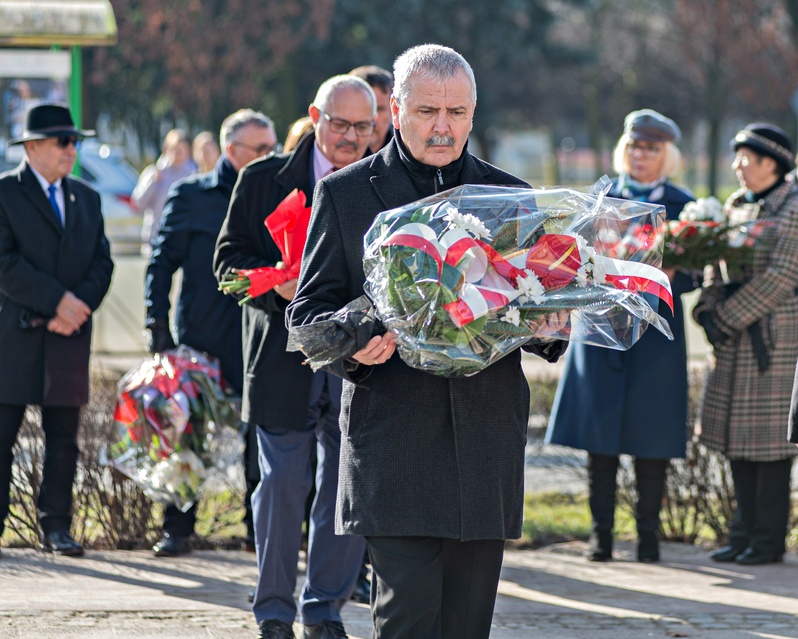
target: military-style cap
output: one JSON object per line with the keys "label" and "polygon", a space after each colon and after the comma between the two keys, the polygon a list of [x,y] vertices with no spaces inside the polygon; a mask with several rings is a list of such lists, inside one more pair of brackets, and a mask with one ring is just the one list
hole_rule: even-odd
{"label": "military-style cap", "polygon": [[736,152],[739,147],[745,146],[762,155],[773,159],[787,172],[792,171],[796,166],[792,142],[786,132],[777,126],[767,123],[756,122],[749,124],[737,133],[730,143],[732,148]]}
{"label": "military-style cap", "polygon": [[681,137],[681,131],[674,121],[651,109],[642,109],[631,112],[627,115],[624,122],[624,131],[633,140],[656,142],[667,142],[678,143]]}

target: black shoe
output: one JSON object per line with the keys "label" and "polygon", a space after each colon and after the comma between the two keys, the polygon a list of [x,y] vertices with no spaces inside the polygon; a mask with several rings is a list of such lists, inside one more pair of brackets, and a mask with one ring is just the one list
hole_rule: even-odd
{"label": "black shoe", "polygon": [[594,562],[606,562],[612,560],[613,538],[612,532],[603,531],[599,532],[593,531],[590,536],[589,543],[589,548],[587,556],[588,560]]}
{"label": "black shoe", "polygon": [[74,540],[68,531],[64,530],[59,530],[45,534],[43,543],[41,545],[42,549],[47,552],[51,552],[58,555],[75,557],[84,555],[84,547]]}
{"label": "black shoe", "polygon": [[255,590],[251,590],[248,594],[248,599],[249,603],[253,603],[255,598],[256,591]]}
{"label": "black shoe", "polygon": [[341,622],[328,620],[318,624],[304,626],[304,639],[349,639]]}
{"label": "black shoe", "polygon": [[735,563],[742,565],[757,565],[771,563],[781,563],[783,560],[783,555],[759,551],[749,547],[735,559]]}
{"label": "black shoe", "polygon": [[741,548],[731,545],[727,545],[709,554],[710,559],[717,562],[726,563],[734,562],[734,561],[747,550],[745,548]]}
{"label": "black shoe", "polygon": [[190,547],[188,543],[188,538],[179,536],[164,532],[161,540],[154,545],[152,549],[155,555],[159,557],[176,557],[182,554],[186,554],[190,552]]}
{"label": "black shoe", "polygon": [[648,532],[649,533],[639,533],[637,553],[637,561],[643,563],[654,563],[658,562],[660,558],[659,549],[659,543],[656,534]]}
{"label": "black shoe", "polygon": [[275,619],[262,621],[259,625],[258,639],[295,639],[292,625]]}

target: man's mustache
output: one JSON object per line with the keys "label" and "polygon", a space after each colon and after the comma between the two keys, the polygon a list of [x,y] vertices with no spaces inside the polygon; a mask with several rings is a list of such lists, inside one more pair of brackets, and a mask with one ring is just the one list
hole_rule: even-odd
{"label": "man's mustache", "polygon": [[429,147],[434,146],[454,146],[455,142],[453,136],[433,136],[426,141],[426,145]]}
{"label": "man's mustache", "polygon": [[348,147],[355,151],[359,150],[358,149],[358,145],[348,140],[342,139],[337,142],[335,146],[336,149],[341,148]]}

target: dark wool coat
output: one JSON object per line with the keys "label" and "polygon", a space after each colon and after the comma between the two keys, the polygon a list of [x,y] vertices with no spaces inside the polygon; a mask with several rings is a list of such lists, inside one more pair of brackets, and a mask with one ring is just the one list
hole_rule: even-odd
{"label": "dark wool coat", "polygon": [[[298,430],[305,428],[312,373],[310,367],[301,365],[304,359],[301,353],[286,351],[287,331],[285,324],[286,301],[272,290],[243,306],[244,383],[242,401],[242,420],[250,424],[276,426]],[[265,219],[295,187],[306,193],[308,207],[312,200],[312,151],[315,141],[314,134],[309,134],[300,143],[293,153],[263,158],[248,165],[240,171],[227,215],[218,237],[213,268],[219,279],[233,268],[253,268],[274,265],[283,258],[264,223]]]}
{"label": "dark wool coat", "polygon": [[[658,313],[668,320],[675,339],[670,341],[656,329],[649,327],[638,341],[627,352],[575,343],[571,345],[552,408],[546,442],[586,450],[591,453],[606,455],[628,454],[642,458],[663,459],[684,457],[686,452],[688,391],[686,343],[681,295],[697,288],[697,279],[678,271],[672,283],[674,314],[663,301],[659,306]],[[664,205],[668,219],[676,219],[686,203],[694,199],[691,194],[666,182],[661,197],[651,202]],[[616,179],[610,196],[618,197]]]}
{"label": "dark wool coat", "polygon": [[[519,538],[522,521],[524,454],[529,407],[529,388],[521,368],[521,351],[516,351],[474,376],[448,379],[410,368],[396,354],[383,365],[346,371],[341,364],[329,369],[345,378],[340,421],[342,436],[336,526],[336,533],[381,536],[430,536],[465,540]],[[298,326],[322,319],[364,294],[363,238],[377,213],[414,201],[417,188],[399,157],[396,138],[383,150],[320,181],[316,187],[313,213],[297,293],[289,308],[289,324]],[[522,181],[466,153],[458,182],[439,185],[441,191],[463,183],[525,185]],[[564,342],[552,342],[546,348],[532,346],[554,361],[564,349]],[[435,171],[429,170],[429,185],[435,184]]]}
{"label": "dark wool coat", "polygon": [[78,333],[65,337],[48,331],[45,326],[20,329],[20,314],[48,318],[54,316],[58,303],[66,291],[70,291],[95,311],[99,306],[109,287],[113,269],[109,244],[105,235],[99,194],[81,180],[69,177],[63,180],[66,227],[62,228],[43,190],[27,163],[23,162],[18,168],[0,175],[0,349],[3,364],[0,368],[0,403],[20,405],[77,406],[88,402],[91,317]]}
{"label": "dark wool coat", "polygon": [[221,164],[213,171],[186,179],[174,185],[164,208],[162,223],[148,264],[145,282],[145,302],[147,317],[168,323],[173,273],[182,269],[182,280],[175,311],[175,320],[178,342],[218,357],[223,378],[238,392],[242,392],[243,378],[241,318],[242,312],[236,299],[219,291],[213,269],[213,258],[217,237],[228,210],[233,184],[227,183],[220,176]]}
{"label": "dark wool coat", "polygon": [[[710,448],[721,451],[730,459],[766,462],[789,458],[798,454],[798,448],[786,440],[793,380],[798,356],[798,214],[798,186],[791,180],[771,191],[763,200],[750,204],[745,202],[743,190],[730,196],[725,206],[734,222],[753,220],[770,220],[774,223],[763,230],[755,246],[753,269],[741,280],[742,286],[726,298],[721,277],[714,277],[702,292],[693,317],[705,310],[714,310],[717,324],[734,339],[714,350],[715,362],[707,378],[697,430],[701,442]],[[764,373],[759,370],[747,327],[760,322],[770,357],[770,366]]]}

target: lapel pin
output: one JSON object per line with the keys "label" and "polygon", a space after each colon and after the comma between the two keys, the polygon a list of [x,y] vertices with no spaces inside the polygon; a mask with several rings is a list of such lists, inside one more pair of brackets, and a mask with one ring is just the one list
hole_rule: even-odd
{"label": "lapel pin", "polygon": [[70,194],[69,199],[70,197],[70,201],[74,203],[75,202],[75,198],[74,194]]}

